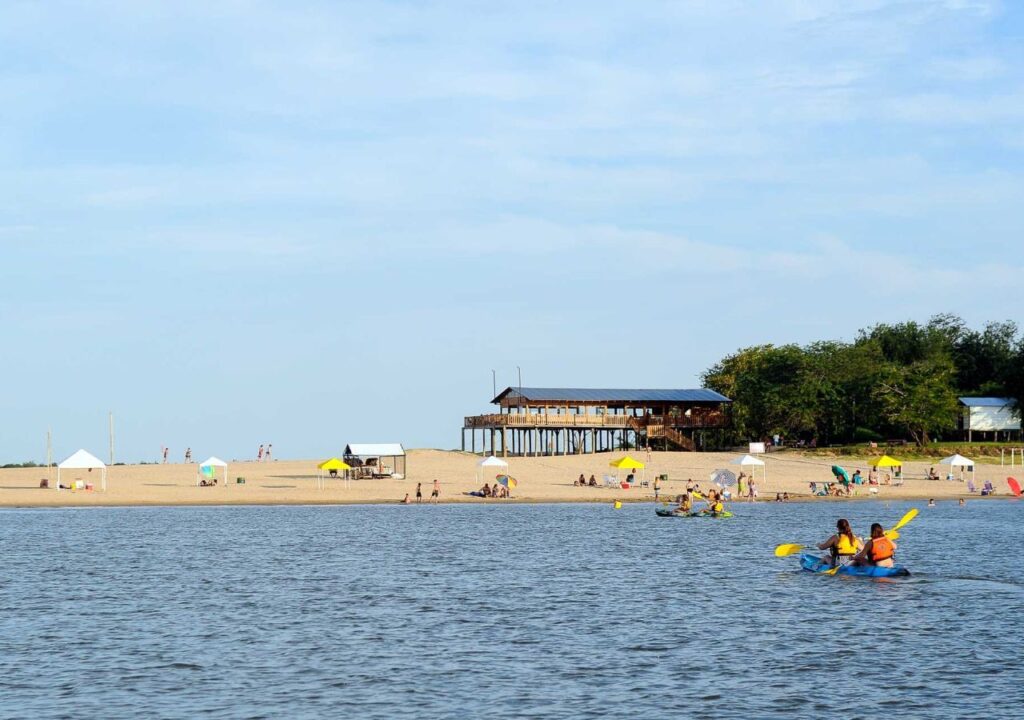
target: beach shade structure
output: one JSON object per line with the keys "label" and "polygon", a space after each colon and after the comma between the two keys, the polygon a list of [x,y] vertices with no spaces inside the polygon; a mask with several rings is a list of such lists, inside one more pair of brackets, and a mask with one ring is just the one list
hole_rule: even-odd
{"label": "beach shade structure", "polygon": [[874,466],[880,468],[889,468],[893,469],[896,480],[896,484],[902,484],[902,461],[891,457],[887,455],[883,455],[877,462],[873,463]]}
{"label": "beach shade structure", "polygon": [[[645,464],[632,458],[631,456],[627,455],[620,459],[611,461],[608,466],[620,469],[626,469],[633,470],[638,469],[645,470]],[[645,471],[643,477],[645,480]]]}
{"label": "beach shade structure", "polygon": [[100,469],[101,485],[102,490],[106,491],[106,484],[107,466],[95,456],[81,448],[63,461],[57,464],[57,477],[56,488],[59,492],[61,488],[61,470],[75,470],[84,469],[90,471],[94,469]]}
{"label": "beach shade structure", "polygon": [[476,478],[478,484],[483,482],[484,473],[492,472],[496,470],[500,470],[507,473],[508,469],[508,463],[504,460],[491,455],[482,459],[477,463]]}
{"label": "beach shade structure", "polygon": [[[324,461],[318,465],[318,474],[317,485],[319,489],[325,488],[325,473],[329,475],[333,471],[336,476],[338,470],[348,470],[352,467],[336,457]],[[346,475],[346,488],[348,485],[348,478]]]}
{"label": "beach shade structure", "polygon": [[717,469],[710,474],[710,481],[714,484],[724,488],[734,486],[737,481],[737,476],[731,470],[725,469]]}
{"label": "beach shade structure", "polygon": [[939,461],[939,465],[946,465],[950,466],[950,471],[949,475],[953,476],[953,469],[957,467],[961,468],[961,474],[966,469],[970,470],[972,483],[975,478],[975,462],[959,454],[955,454],[944,458]]}
{"label": "beach shade structure", "polygon": [[496,477],[496,482],[501,485],[511,490],[516,488],[518,484],[516,479],[506,474],[498,474]]}
{"label": "beach shade structure", "polygon": [[396,479],[404,479],[407,473],[406,454],[404,448],[401,443],[350,443],[344,448],[343,459],[354,468],[356,477],[388,477]]}
{"label": "beach shade structure", "polygon": [[750,477],[754,479],[754,472],[756,467],[760,466],[762,470],[762,482],[766,482],[766,463],[750,454],[746,454],[732,461],[731,464],[741,466],[745,468],[750,468]]}
{"label": "beach shade structure", "polygon": [[201,477],[202,476],[208,479],[215,479],[218,469],[221,469],[223,476],[223,485],[227,487],[228,481],[228,471],[227,473],[228,464],[224,461],[214,456],[212,456],[205,461],[199,464],[196,479],[196,485],[199,486]]}

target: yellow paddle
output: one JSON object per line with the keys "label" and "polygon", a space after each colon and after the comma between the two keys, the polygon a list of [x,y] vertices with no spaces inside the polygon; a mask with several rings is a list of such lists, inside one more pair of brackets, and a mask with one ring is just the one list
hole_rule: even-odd
{"label": "yellow paddle", "polygon": [[[917,516],[918,512],[917,508],[911,508],[892,529],[885,531],[885,536],[892,540],[899,539],[899,534],[898,529],[906,525]],[[835,567],[825,572],[824,575],[835,575],[842,566],[838,564]]]}
{"label": "yellow paddle", "polygon": [[781,544],[776,547],[774,553],[778,557],[785,557],[799,552],[806,547],[802,545],[793,543],[794,544]]}

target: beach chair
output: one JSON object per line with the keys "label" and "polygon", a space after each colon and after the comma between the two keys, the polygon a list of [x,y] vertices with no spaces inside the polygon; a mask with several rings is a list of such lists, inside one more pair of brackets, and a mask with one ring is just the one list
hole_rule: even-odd
{"label": "beach chair", "polygon": [[968,480],[967,483],[967,487],[968,491],[972,493],[976,492],[976,488],[974,484],[973,480]]}
{"label": "beach chair", "polygon": [[620,483],[616,477],[611,475],[604,475],[603,478],[604,486],[607,488],[614,488],[618,489],[620,487]]}

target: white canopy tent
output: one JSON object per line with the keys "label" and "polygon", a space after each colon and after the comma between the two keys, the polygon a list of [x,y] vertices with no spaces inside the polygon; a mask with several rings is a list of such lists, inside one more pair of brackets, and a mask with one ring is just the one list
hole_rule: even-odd
{"label": "white canopy tent", "polygon": [[732,461],[731,464],[738,465],[751,468],[750,477],[754,479],[754,469],[759,465],[762,469],[762,482],[766,482],[766,463],[750,454],[746,454]]}
{"label": "white canopy tent", "polygon": [[975,479],[975,462],[959,454],[955,454],[939,461],[939,465],[950,465],[950,474],[948,475],[952,476],[954,467],[958,467],[962,468],[961,473],[962,478],[963,468],[970,469],[972,484]]}
{"label": "white canopy tent", "polygon": [[101,487],[104,492],[106,489],[106,480],[107,468],[105,464],[95,456],[83,449],[80,449],[63,461],[57,464],[57,479],[56,488],[59,492],[61,488],[61,469],[85,469],[89,470],[96,469],[101,469]]}
{"label": "white canopy tent", "polygon": [[507,462],[492,455],[481,460],[477,464],[477,484],[483,482],[483,474],[486,472],[501,472],[508,473],[508,464]]}
{"label": "white canopy tent", "polygon": [[[223,485],[228,486],[228,464],[215,456],[212,456],[203,462],[199,464],[196,476],[196,485],[199,486],[202,474],[203,467],[222,468],[223,478]],[[214,475],[215,477],[216,470],[214,470]]]}

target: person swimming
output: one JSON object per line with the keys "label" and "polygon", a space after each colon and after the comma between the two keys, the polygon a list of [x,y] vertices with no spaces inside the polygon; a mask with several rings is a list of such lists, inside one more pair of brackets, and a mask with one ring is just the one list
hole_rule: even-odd
{"label": "person swimming", "polygon": [[842,518],[837,521],[837,532],[816,547],[821,550],[829,550],[831,557],[831,563],[834,567],[837,563],[844,565],[852,561],[862,546],[862,541],[853,532],[848,519]]}
{"label": "person swimming", "polygon": [[871,528],[871,537],[854,559],[854,563],[858,565],[872,565],[880,567],[893,567],[894,563],[893,559],[896,551],[896,544],[885,535],[885,531],[879,523],[872,523]]}
{"label": "person swimming", "polygon": [[936,505],[935,500],[933,499],[929,499],[927,506],[928,507],[935,507]]}

